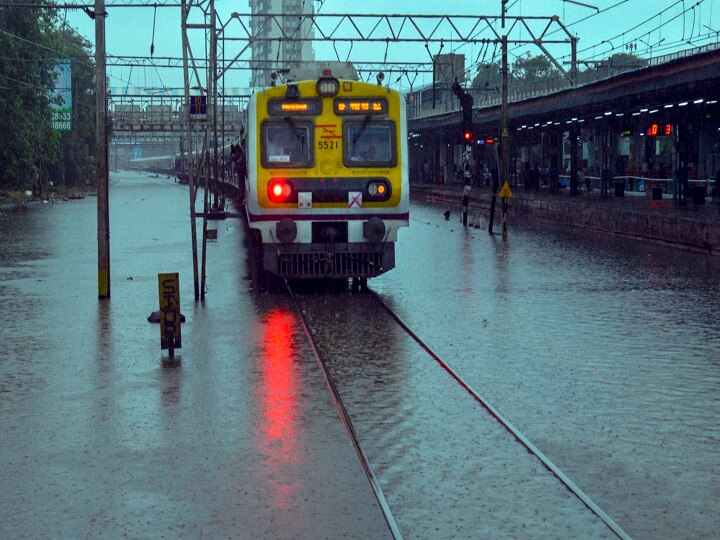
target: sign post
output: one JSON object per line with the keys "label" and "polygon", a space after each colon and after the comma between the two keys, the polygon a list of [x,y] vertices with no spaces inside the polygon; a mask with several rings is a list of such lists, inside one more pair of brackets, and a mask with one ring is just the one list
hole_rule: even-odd
{"label": "sign post", "polygon": [[507,181],[505,181],[498,195],[501,199],[502,217],[502,234],[505,235],[507,234],[507,223],[508,201],[513,196],[509,185]]}
{"label": "sign post", "polygon": [[162,273],[158,275],[158,282],[160,315],[161,350],[169,350],[169,357],[174,359],[174,350],[181,347],[181,322],[179,288],[179,273]]}

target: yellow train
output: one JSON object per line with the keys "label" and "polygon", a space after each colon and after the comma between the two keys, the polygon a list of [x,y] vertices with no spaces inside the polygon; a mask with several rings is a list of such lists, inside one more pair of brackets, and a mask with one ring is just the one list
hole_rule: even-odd
{"label": "yellow train", "polygon": [[270,87],[253,95],[249,102],[245,120],[247,143],[247,178],[245,188],[245,207],[251,235],[266,271],[288,278],[354,278],[360,282],[388,271],[395,266],[395,244],[399,228],[409,225],[408,153],[405,103],[398,92],[378,84],[334,77],[326,68],[318,78]]}

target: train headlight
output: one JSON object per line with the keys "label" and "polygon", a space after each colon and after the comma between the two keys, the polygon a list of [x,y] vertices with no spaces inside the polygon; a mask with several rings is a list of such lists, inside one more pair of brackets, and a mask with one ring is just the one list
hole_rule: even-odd
{"label": "train headlight", "polygon": [[317,92],[319,96],[324,97],[331,97],[336,95],[339,91],[339,82],[336,78],[332,77],[324,77],[319,79],[316,85]]}
{"label": "train headlight", "polygon": [[276,224],[276,233],[277,239],[281,242],[286,244],[294,241],[297,236],[297,226],[295,221],[289,218],[284,218]]}
{"label": "train headlight", "polygon": [[270,201],[278,203],[290,201],[293,191],[293,187],[291,183],[285,179],[273,179],[268,185],[268,196]]}

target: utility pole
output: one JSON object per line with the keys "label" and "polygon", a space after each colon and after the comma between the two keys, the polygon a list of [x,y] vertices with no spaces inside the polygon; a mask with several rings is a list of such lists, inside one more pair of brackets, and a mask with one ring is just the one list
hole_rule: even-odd
{"label": "utility pole", "polygon": [[[579,131],[577,122],[573,122],[572,126],[569,133],[570,137],[571,159],[570,168],[570,195],[577,195],[578,189],[578,155],[577,157]],[[571,41],[571,67],[570,74],[573,87],[577,85],[578,80],[577,47],[578,38],[573,37]]]}
{"label": "utility pole", "polygon": [[212,94],[208,94],[208,103],[212,98],[212,121],[213,143],[214,153],[213,158],[214,194],[213,211],[225,210],[218,207],[219,188],[218,137],[217,121],[218,103],[217,80],[218,82],[217,50],[218,44],[215,5],[214,0],[211,0],[210,4],[211,8],[210,15],[211,20],[210,51],[210,65],[211,75],[208,79],[212,81]]}
{"label": "utility pole", "polygon": [[189,72],[188,59],[189,40],[187,35],[189,7],[187,5],[187,0],[182,0],[181,9],[182,13],[181,18],[183,45],[184,86],[187,128],[187,168],[189,189],[190,207],[191,237],[193,264],[194,297],[196,302],[200,299],[200,291],[198,273],[198,269],[195,204],[195,191],[193,153],[193,137],[191,119],[191,109],[189,89],[190,76]]}
{"label": "utility pole", "polygon": [[[210,60],[206,74],[207,102],[208,110],[205,125],[206,129],[203,156],[205,168],[205,185],[202,232],[200,300],[204,302],[206,289],[207,232],[208,228],[208,219],[211,203],[211,185],[213,172],[217,175],[217,154],[216,135],[216,118],[215,114],[217,98],[215,86],[216,62],[217,51],[216,46],[216,16],[214,0],[209,0],[209,12],[210,24],[205,23],[206,41],[209,45]],[[214,160],[211,160],[211,147],[214,147]],[[217,182],[216,185],[215,203],[217,204]],[[208,15],[206,12],[206,21]]]}
{"label": "utility pole", "polygon": [[105,23],[106,13],[104,0],[95,0],[95,27],[96,49],[95,53],[96,69],[96,150],[97,172],[97,217],[98,239],[98,295],[100,299],[110,298],[110,282],[109,207],[108,153],[107,142],[106,58],[105,39]]}
{"label": "utility pole", "polygon": [[[497,193],[500,185],[501,177],[503,182],[508,181],[509,163],[509,151],[508,108],[508,37],[506,33],[501,37],[501,74],[502,78],[501,87],[501,109],[500,113],[501,119],[498,153],[498,173],[493,180],[493,191],[491,201],[490,217],[489,221],[488,232],[492,234],[493,230]],[[502,10],[502,28],[505,29],[505,20],[507,5],[507,0],[502,0],[501,8]]]}
{"label": "utility pole", "polygon": [[452,91],[458,98],[460,102],[462,111],[461,116],[461,139],[465,146],[463,153],[463,165],[464,187],[462,202],[462,223],[465,228],[467,225],[467,217],[469,202],[469,195],[471,190],[470,160],[472,157],[472,146],[474,141],[472,115],[473,101],[473,97],[462,88],[456,79],[452,86]]}

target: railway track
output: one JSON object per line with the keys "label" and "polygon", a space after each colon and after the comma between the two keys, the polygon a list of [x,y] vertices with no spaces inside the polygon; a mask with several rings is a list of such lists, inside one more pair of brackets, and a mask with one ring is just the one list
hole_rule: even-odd
{"label": "railway track", "polygon": [[[601,521],[614,538],[629,539],[629,535],[615,522],[557,466],[491,404],[474,390],[450,365],[436,354],[401,318],[379,295],[370,290],[364,296],[384,311],[403,333],[419,346],[426,356],[430,358],[435,368],[441,368],[451,379],[454,385],[459,388],[477,404],[507,433],[539,462],[541,466],[563,485],[569,493]],[[351,438],[390,529],[395,538],[402,538],[401,532],[365,450],[341,394],[323,349],[318,343],[317,337],[308,316],[308,309],[303,304],[303,295],[296,293],[286,281],[285,287],[292,300],[321,370],[337,408]],[[428,374],[427,378],[437,376]]]}
{"label": "railway track", "polygon": [[306,336],[311,346],[332,398],[351,439],[365,473],[370,483],[378,503],[384,516],[391,533],[396,540],[402,540],[402,535],[373,470],[356,432],[347,410],[330,374],[326,363],[318,348],[303,311],[296,297],[287,280],[284,280],[284,285],[291,298],[303,327]]}

